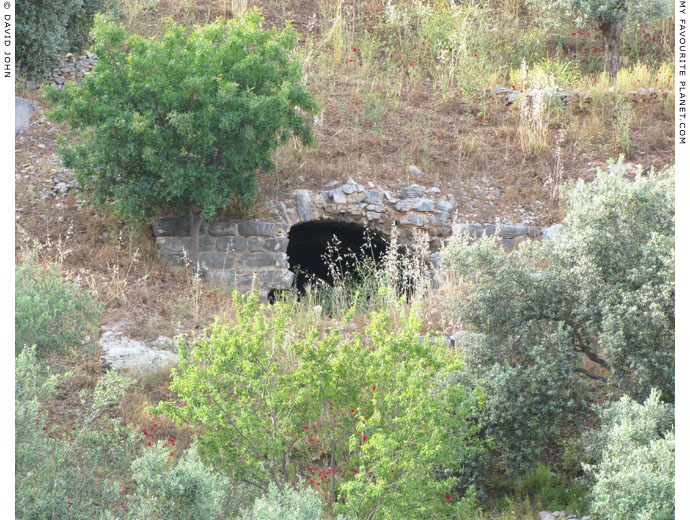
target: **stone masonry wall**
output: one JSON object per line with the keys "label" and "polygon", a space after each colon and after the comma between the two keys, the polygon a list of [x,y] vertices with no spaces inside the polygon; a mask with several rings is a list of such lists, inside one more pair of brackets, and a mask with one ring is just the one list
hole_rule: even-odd
{"label": "stone masonry wall", "polygon": [[[270,221],[222,221],[202,223],[199,242],[199,261],[211,277],[228,282],[242,290],[247,290],[254,286],[263,297],[271,288],[289,288],[294,274],[288,269],[287,247],[290,228],[297,223],[324,220],[361,224],[389,236],[395,226],[400,246],[410,245],[418,233],[427,233],[432,253],[438,251],[443,241],[451,235],[457,204],[452,195],[443,195],[439,187],[428,188],[414,184],[393,192],[377,188],[370,184],[367,188],[351,180],[344,183],[332,183],[323,191],[297,190],[286,200],[266,203]],[[185,251],[189,250],[190,232],[188,218],[157,218],[152,225],[158,254],[164,259],[180,265],[184,263]],[[460,226],[476,237],[484,233],[499,236],[505,247],[512,248],[520,239],[541,237],[541,229],[529,226],[500,226],[469,223]],[[432,254],[431,261],[437,260],[437,254]]]}

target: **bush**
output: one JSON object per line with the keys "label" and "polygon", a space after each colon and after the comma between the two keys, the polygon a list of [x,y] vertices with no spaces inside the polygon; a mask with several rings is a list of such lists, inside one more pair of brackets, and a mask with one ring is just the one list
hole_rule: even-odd
{"label": "bush", "polygon": [[171,386],[184,404],[162,403],[159,408],[180,422],[202,428],[199,451],[237,480],[249,482],[267,492],[270,482],[282,490],[293,484],[297,475],[305,477],[330,505],[337,499],[337,511],[362,519],[376,510],[385,518],[425,518],[471,510],[473,493],[469,481],[450,494],[457,481],[453,472],[469,454],[480,449],[475,438],[476,427],[467,419],[480,396],[469,394],[463,385],[447,383],[446,378],[459,368],[459,359],[448,353],[442,342],[419,341],[419,321],[414,313],[397,306],[372,315],[366,335],[342,335],[336,330],[325,333],[308,324],[299,329],[293,320],[293,307],[279,303],[268,309],[259,305],[255,294],[244,300],[236,293],[236,320],[228,324],[217,322],[204,338],[180,347],[180,361]]}
{"label": "bush", "polygon": [[25,345],[35,345],[38,355],[59,351],[66,351],[78,345],[82,345],[86,335],[95,333],[102,309],[102,304],[93,300],[89,294],[72,283],[62,279],[58,264],[51,264],[45,270],[36,264],[35,260],[29,256],[16,268],[15,289],[15,353],[19,352]]}
{"label": "bush", "polygon": [[[134,429],[124,427],[119,419],[110,419],[105,411],[120,399],[131,382],[112,371],[99,381],[91,397],[84,392],[80,395],[83,405],[76,413],[76,422],[70,434],[57,435],[46,426],[42,409],[50,404],[60,378],[51,377],[43,364],[37,359],[35,348],[25,348],[16,358],[15,373],[15,504],[17,517],[27,519],[113,519],[111,512],[119,509],[121,503],[119,491],[129,464],[129,450],[134,438]],[[107,468],[107,477],[103,475],[103,468]]]}
{"label": "bush", "polygon": [[289,487],[281,493],[273,483],[269,488],[266,496],[257,498],[251,508],[246,511],[240,516],[240,520],[323,520],[323,504],[317,493],[309,489],[295,490]]}
{"label": "bush", "polygon": [[594,182],[573,184],[565,191],[566,215],[563,228],[549,243],[523,243],[519,249],[507,253],[486,237],[468,245],[467,237],[455,236],[444,254],[444,264],[464,277],[466,292],[458,303],[461,321],[479,334],[461,345],[468,359],[464,372],[467,384],[480,384],[488,394],[486,407],[479,416],[487,437],[495,439],[494,449],[503,469],[516,474],[530,470],[535,460],[544,459],[548,446],[561,438],[563,428],[585,413],[592,382],[609,391],[644,396],[654,384],[662,386],[665,399],[673,401],[674,371],[674,184],[672,172],[639,174],[633,183],[625,178],[625,168],[619,163],[610,165],[610,172],[599,172]]}
{"label": "bush", "polygon": [[600,431],[595,433],[593,448],[596,453],[603,444],[600,461],[596,465],[585,467],[594,480],[592,491],[593,509],[595,513],[610,520],[626,520],[632,518],[643,520],[672,520],[675,516],[675,433],[673,425],[673,407],[660,402],[660,393],[654,389],[644,404],[639,404],[626,396],[602,410],[602,425]]}
{"label": "bush", "polygon": [[116,15],[119,13],[119,0],[82,0],[80,8],[69,19],[67,23],[68,49],[72,51],[79,51],[87,47],[90,42],[90,32],[94,23],[94,19],[97,13],[107,12]]}
{"label": "bush", "polygon": [[312,141],[312,133],[305,117],[318,107],[302,83],[301,68],[289,52],[297,45],[297,33],[289,28],[282,31],[261,29],[262,19],[254,10],[229,22],[218,21],[189,33],[183,27],[170,25],[162,38],[154,40],[127,34],[125,28],[99,18],[94,29],[94,51],[100,59],[91,74],[84,79],[83,86],[67,85],[64,90],[47,89],[47,98],[58,104],[51,116],[67,123],[82,133],[77,145],[61,147],[60,153],[66,166],[73,168],[79,185],[90,190],[96,203],[114,203],[116,212],[132,220],[143,220],[163,209],[190,217],[192,242],[189,259],[196,265],[200,216],[209,220],[234,200],[246,209],[257,200],[256,170],[270,171],[273,167],[271,152],[293,134],[306,144]]}
{"label": "bush", "polygon": [[16,30],[16,49],[18,70],[31,78],[49,76],[53,69],[59,65],[59,53],[68,49],[77,51],[83,49],[87,44],[95,13],[117,8],[117,0],[63,0],[29,1],[16,2],[15,9],[17,23]]}
{"label": "bush", "polygon": [[171,450],[162,446],[160,441],[158,445],[145,451],[143,455],[132,463],[132,471],[136,487],[136,494],[128,496],[130,518],[135,519],[145,518],[155,520],[161,520],[174,518],[179,520],[204,519],[213,520],[219,518],[223,511],[222,507],[228,486],[228,479],[215,473],[199,460],[195,446],[190,447],[177,462],[170,454]]}
{"label": "bush", "polygon": [[35,1],[25,1],[17,2],[15,7],[16,21],[16,48],[18,69],[24,74],[31,78],[48,76],[59,63],[58,55],[68,45],[68,36],[66,28],[69,19],[77,15],[83,0],[49,0],[39,2]]}

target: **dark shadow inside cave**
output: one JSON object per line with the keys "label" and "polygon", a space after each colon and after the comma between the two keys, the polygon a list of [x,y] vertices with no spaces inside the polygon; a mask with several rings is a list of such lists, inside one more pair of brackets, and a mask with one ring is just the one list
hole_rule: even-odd
{"label": "dark shadow inside cave", "polygon": [[358,277],[357,268],[368,260],[378,264],[384,256],[387,246],[387,240],[384,235],[359,224],[333,221],[311,221],[293,225],[288,235],[287,253],[289,268],[295,275],[294,285],[300,295],[305,293],[306,285],[313,284],[318,279],[332,286],[334,282],[334,265],[336,278]]}

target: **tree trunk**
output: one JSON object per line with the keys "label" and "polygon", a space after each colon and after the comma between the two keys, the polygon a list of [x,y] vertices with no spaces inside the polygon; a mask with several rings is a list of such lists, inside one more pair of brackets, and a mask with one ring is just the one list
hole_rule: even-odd
{"label": "tree trunk", "polygon": [[614,83],[620,66],[620,45],[621,27],[611,23],[605,23],[600,26],[600,29],[604,37],[604,54],[604,69],[608,74],[612,82]]}
{"label": "tree trunk", "polygon": [[190,224],[190,244],[189,259],[195,273],[199,266],[199,238],[202,219],[200,215],[195,215],[193,210],[191,208],[188,213]]}

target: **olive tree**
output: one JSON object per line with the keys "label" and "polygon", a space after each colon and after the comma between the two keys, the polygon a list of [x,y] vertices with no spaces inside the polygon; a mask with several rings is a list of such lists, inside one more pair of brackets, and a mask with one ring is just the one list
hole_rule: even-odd
{"label": "olive tree", "polygon": [[509,253],[487,238],[469,244],[457,235],[444,254],[445,265],[463,277],[466,291],[458,302],[461,321],[477,334],[462,345],[468,358],[466,374],[472,384],[482,384],[488,396],[482,422],[497,444],[505,468],[524,471],[562,431],[561,427],[575,421],[589,399],[593,384],[614,395],[628,394],[639,401],[647,397],[652,387],[660,388],[664,401],[674,401],[675,276],[674,265],[674,181],[672,171],[637,175],[634,181],[627,180],[625,167],[619,161],[588,184],[580,180],[565,189],[565,226],[547,243],[525,243]]}
{"label": "olive tree", "polygon": [[257,170],[268,171],[273,167],[271,152],[293,134],[306,144],[314,139],[306,117],[317,110],[316,102],[302,83],[301,67],[291,54],[297,42],[297,33],[289,27],[281,31],[261,29],[262,17],[254,10],[246,15],[228,22],[217,21],[188,33],[184,28],[171,24],[159,40],[126,34],[125,28],[100,17],[95,25],[93,50],[99,59],[91,75],[84,78],[83,86],[69,85],[62,91],[50,89],[47,97],[58,104],[51,114],[59,121],[66,121],[81,133],[79,139],[61,147],[60,152],[66,166],[74,169],[78,183],[91,191],[96,202],[113,204],[118,213],[135,221],[152,217],[162,209],[189,217],[192,240],[190,257],[196,265],[201,218],[209,219],[233,200],[245,209],[257,199]]}
{"label": "olive tree", "polygon": [[577,16],[583,24],[596,26],[604,38],[604,68],[612,80],[615,80],[620,64],[620,40],[623,27],[632,20],[649,20],[671,16],[673,9],[672,3],[668,0],[560,0],[561,6],[565,8],[568,13]]}

